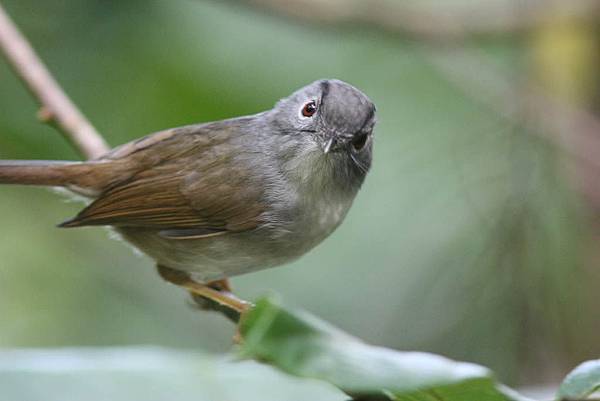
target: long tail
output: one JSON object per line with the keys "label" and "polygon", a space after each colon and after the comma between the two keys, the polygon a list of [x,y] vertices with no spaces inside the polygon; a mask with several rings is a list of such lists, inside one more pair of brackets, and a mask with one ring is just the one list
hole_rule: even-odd
{"label": "long tail", "polygon": [[89,168],[87,164],[82,162],[52,161],[22,160],[0,160],[0,184],[42,185],[43,186],[62,186],[77,185],[77,177],[81,177]]}

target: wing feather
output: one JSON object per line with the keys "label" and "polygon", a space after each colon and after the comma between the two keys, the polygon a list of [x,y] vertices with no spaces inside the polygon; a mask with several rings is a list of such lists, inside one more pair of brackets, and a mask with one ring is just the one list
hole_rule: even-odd
{"label": "wing feather", "polygon": [[248,169],[236,162],[236,153],[242,151],[232,139],[232,129],[240,129],[235,126],[211,126],[210,131],[203,126],[190,127],[173,132],[162,132],[118,148],[107,156],[107,160],[119,165],[121,170],[134,171],[128,176],[115,183],[101,193],[99,197],[74,218],[62,224],[62,228],[95,225],[130,226],[153,228],[170,237],[190,238],[190,236],[204,236],[222,232],[238,232],[256,228],[264,211],[262,188]]}

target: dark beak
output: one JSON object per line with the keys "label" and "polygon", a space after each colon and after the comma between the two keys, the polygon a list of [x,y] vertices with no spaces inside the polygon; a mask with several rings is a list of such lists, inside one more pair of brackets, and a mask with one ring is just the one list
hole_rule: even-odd
{"label": "dark beak", "polygon": [[363,149],[367,143],[371,134],[372,133],[363,131],[354,135],[353,139],[351,141],[352,148],[356,151],[359,151]]}

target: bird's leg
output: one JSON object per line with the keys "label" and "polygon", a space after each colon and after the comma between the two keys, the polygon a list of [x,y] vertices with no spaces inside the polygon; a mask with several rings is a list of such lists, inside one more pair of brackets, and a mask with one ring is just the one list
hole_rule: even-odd
{"label": "bird's leg", "polygon": [[[204,310],[220,312],[235,323],[239,322],[240,314],[226,306],[224,306],[211,299],[201,296],[191,291],[189,291],[195,304],[199,309]],[[206,284],[209,287],[222,293],[228,294],[229,296],[236,297],[232,292],[232,288],[228,279],[224,279],[222,280],[213,281]]]}
{"label": "bird's leg", "polygon": [[187,289],[192,295],[197,302],[201,300],[200,305],[223,313],[232,320],[237,321],[240,315],[252,307],[252,304],[238,298],[230,292],[229,282],[226,280],[222,280],[206,284],[199,283],[195,281],[185,272],[158,265],[157,268],[161,277],[167,281]]}
{"label": "bird's leg", "polygon": [[224,292],[232,293],[232,288],[229,280],[227,279],[221,279],[223,280],[218,280],[207,283],[206,285],[219,291]]}

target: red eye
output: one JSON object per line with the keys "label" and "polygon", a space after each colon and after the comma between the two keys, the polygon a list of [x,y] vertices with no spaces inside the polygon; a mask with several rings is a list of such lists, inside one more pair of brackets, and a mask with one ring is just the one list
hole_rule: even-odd
{"label": "red eye", "polygon": [[310,101],[303,106],[302,111],[302,115],[305,117],[311,117],[315,114],[317,110],[317,106],[315,101]]}

